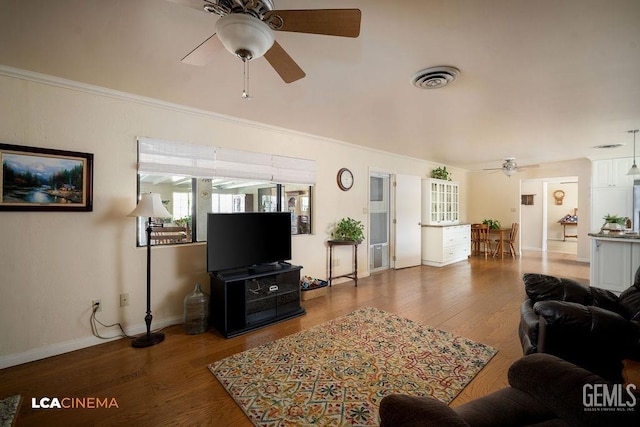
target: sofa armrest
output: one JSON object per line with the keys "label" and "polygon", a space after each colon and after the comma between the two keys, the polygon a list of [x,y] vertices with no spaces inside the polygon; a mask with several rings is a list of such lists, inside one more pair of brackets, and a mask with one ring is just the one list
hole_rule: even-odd
{"label": "sofa armrest", "polygon": [[530,354],[538,352],[537,344],[538,346],[539,326],[539,315],[534,311],[532,300],[526,299],[521,306],[520,315],[521,313],[518,332],[524,354]]}
{"label": "sofa armrest", "polygon": [[427,427],[431,426],[454,427],[469,427],[469,425],[452,409],[447,405],[433,398],[412,396],[397,394],[391,394],[383,398],[380,403],[379,413],[381,421],[380,427]]}

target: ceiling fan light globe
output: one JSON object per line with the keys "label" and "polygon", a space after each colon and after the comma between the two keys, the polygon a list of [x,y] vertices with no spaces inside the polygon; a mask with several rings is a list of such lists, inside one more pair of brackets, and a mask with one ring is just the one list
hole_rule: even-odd
{"label": "ceiling fan light globe", "polygon": [[[216,32],[218,37],[226,49],[233,54],[238,56],[245,60],[258,58],[264,55],[272,46],[274,42],[274,38],[272,30],[264,23],[258,19],[249,15],[235,13],[218,18],[216,25]],[[240,52],[244,56],[240,56]]]}
{"label": "ceiling fan light globe", "polygon": [[516,169],[505,168],[504,167],[503,172],[505,175],[510,177],[510,176],[514,175],[517,171]]}

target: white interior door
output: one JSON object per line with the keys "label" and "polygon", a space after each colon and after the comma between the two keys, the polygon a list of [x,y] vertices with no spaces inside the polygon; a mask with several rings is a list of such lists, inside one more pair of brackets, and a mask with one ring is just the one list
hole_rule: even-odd
{"label": "white interior door", "polygon": [[395,251],[395,269],[421,265],[421,179],[419,176],[403,175],[396,175],[395,178],[395,243],[394,247]]}

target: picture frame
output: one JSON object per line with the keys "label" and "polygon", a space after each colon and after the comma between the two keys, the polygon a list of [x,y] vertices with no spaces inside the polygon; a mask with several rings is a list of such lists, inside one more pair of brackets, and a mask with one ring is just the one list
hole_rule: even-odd
{"label": "picture frame", "polygon": [[0,211],[78,211],[87,212],[93,210],[93,154],[88,153],[6,144],[0,144],[0,161],[2,168],[0,175]]}

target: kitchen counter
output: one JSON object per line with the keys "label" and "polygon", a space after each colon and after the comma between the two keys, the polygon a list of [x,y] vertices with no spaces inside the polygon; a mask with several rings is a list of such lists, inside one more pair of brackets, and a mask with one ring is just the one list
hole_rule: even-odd
{"label": "kitchen counter", "polygon": [[588,233],[588,237],[589,236],[596,239],[612,239],[621,240],[640,241],[640,234],[636,233],[628,232],[603,233],[599,232],[600,233]]}
{"label": "kitchen counter", "polygon": [[454,227],[459,226],[470,225],[470,223],[457,223],[453,224],[449,223],[446,223],[442,224],[421,224],[421,227]]}

